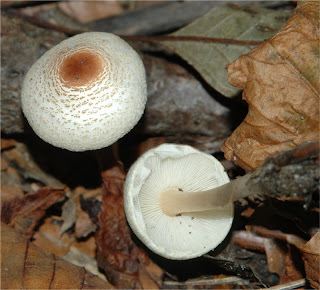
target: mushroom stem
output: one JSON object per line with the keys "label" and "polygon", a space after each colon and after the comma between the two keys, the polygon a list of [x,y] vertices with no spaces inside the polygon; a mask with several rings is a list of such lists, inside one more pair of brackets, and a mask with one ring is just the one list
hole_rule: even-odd
{"label": "mushroom stem", "polygon": [[252,177],[253,173],[249,173],[221,186],[204,191],[192,192],[186,192],[182,191],[177,188],[167,188],[160,193],[159,204],[162,211],[169,216],[175,216],[182,213],[203,211],[212,209],[216,207],[224,206],[239,199],[252,195],[258,192],[257,185],[252,183],[248,187],[248,182]]}

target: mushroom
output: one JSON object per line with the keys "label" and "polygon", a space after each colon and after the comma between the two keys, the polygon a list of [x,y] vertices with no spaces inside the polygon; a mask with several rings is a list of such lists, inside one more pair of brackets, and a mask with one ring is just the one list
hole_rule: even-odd
{"label": "mushroom", "polygon": [[29,123],[37,135],[45,141],[55,146],[73,151],[81,151],[99,149],[111,145],[131,130],[142,116],[147,98],[145,70],[142,62],[135,50],[119,37],[109,33],[95,32],[89,32],[80,34],[63,41],[44,54],[29,70],[24,80],[21,93],[22,109]]}
{"label": "mushroom", "polygon": [[[124,207],[128,222],[133,231],[142,242],[155,253],[168,259],[183,260],[198,257],[218,246],[226,237],[231,227],[233,219],[233,203],[229,202],[220,206],[201,209],[195,200],[191,201],[196,204],[197,211],[183,211],[179,210],[178,215],[168,214],[163,209],[159,203],[162,193],[169,189],[174,189],[181,193],[205,191],[229,182],[229,178],[220,162],[210,155],[186,145],[163,144],[144,153],[131,167],[127,175],[124,187]],[[200,203],[206,205],[205,201]]]}

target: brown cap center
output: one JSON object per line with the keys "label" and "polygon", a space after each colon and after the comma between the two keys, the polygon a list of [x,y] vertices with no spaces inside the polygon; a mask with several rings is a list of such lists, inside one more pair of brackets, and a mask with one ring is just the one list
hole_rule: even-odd
{"label": "brown cap center", "polygon": [[59,75],[61,80],[67,84],[64,84],[68,87],[74,87],[87,85],[96,80],[99,75],[103,70],[104,65],[102,59],[97,55],[90,51],[81,51],[73,54],[69,56],[64,60],[60,66],[59,71]]}

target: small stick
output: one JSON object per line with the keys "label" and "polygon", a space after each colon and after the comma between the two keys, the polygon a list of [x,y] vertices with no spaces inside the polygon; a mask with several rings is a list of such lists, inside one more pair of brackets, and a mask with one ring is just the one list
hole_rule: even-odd
{"label": "small stick", "polygon": [[164,281],[164,286],[183,286],[192,285],[196,286],[207,285],[217,285],[233,283],[239,284],[237,283],[243,283],[248,284],[248,281],[241,278],[240,277],[232,276],[233,277],[219,278],[213,279],[215,278],[209,279],[197,279],[183,282],[173,281]]}
{"label": "small stick", "polygon": [[[300,287],[306,286],[306,279],[300,279],[295,281],[286,283],[279,285],[274,286],[269,288],[269,289],[280,290],[285,290],[294,289]],[[262,288],[260,289],[264,289],[266,288]]]}

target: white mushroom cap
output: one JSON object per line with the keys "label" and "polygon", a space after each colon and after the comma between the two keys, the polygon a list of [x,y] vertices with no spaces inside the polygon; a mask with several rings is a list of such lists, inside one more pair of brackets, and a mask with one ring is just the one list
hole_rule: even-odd
{"label": "white mushroom cap", "polygon": [[146,152],[133,164],[128,173],[124,188],[124,205],[127,219],[133,231],[142,242],[155,253],[169,259],[182,260],[194,258],[202,255],[213,249],[225,239],[231,227],[233,219],[233,202],[225,206],[199,212],[187,213],[172,217],[163,213],[159,205],[159,198],[162,191],[167,188],[177,188],[190,192],[206,190],[228,183],[229,179],[221,163],[212,156],[185,145],[163,144]]}
{"label": "white mushroom cap", "polygon": [[21,98],[23,111],[29,123],[38,136],[52,145],[74,151],[94,150],[111,145],[131,130],[142,116],[147,98],[145,72],[143,64],[139,56],[127,43],[117,36],[109,33],[89,32],[74,36],[62,42],[45,53],[31,68],[25,78],[22,88]]}

